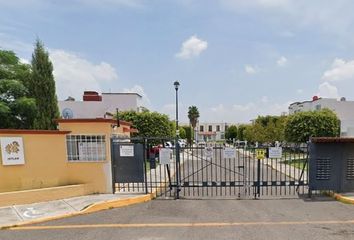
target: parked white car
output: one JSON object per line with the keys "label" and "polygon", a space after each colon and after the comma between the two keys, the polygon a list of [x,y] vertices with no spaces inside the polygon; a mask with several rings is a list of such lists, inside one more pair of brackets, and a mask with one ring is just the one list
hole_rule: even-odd
{"label": "parked white car", "polygon": [[186,146],[187,145],[185,140],[183,139],[179,139],[178,142],[180,146],[180,147],[185,148]]}
{"label": "parked white car", "polygon": [[172,148],[173,146],[173,144],[169,141],[167,142],[165,142],[164,145],[165,148]]}

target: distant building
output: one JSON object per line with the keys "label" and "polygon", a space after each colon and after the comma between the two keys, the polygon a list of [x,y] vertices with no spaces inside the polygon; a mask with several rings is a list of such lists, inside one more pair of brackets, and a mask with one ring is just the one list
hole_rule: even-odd
{"label": "distant building", "polygon": [[129,110],[138,111],[142,108],[141,103],[142,96],[136,93],[104,93],[100,94],[94,91],[85,91],[83,97],[83,101],[76,101],[74,98],[70,97],[64,101],[58,101],[59,109],[62,118],[110,118],[115,114],[117,107],[121,111],[127,111]]}
{"label": "distant building", "polygon": [[354,101],[347,101],[344,97],[339,100],[332,98],[319,98],[315,95],[311,101],[295,102],[289,105],[289,115],[299,112],[310,111],[320,110],[326,108],[327,108],[335,112],[340,120],[341,136],[345,137],[350,136],[354,136]]}
{"label": "distant building", "polygon": [[230,124],[226,123],[199,123],[198,121],[196,128],[196,137],[197,141],[218,141],[225,140],[225,133],[227,129]]}

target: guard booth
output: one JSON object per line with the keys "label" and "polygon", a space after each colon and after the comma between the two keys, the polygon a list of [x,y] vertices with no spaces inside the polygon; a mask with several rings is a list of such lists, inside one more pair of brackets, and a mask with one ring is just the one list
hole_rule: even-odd
{"label": "guard booth", "polygon": [[354,138],[312,138],[310,145],[310,159],[309,170],[310,174],[309,179],[309,190],[331,190],[337,192],[348,192],[354,190]]}

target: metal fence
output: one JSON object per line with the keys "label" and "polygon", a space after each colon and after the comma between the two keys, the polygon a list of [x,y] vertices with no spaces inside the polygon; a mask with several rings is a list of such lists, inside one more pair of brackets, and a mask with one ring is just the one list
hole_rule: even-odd
{"label": "metal fence", "polygon": [[282,146],[280,155],[276,158],[273,156],[264,156],[264,159],[257,159],[257,153],[261,150],[268,151],[268,148],[257,147],[241,147],[219,144],[209,144],[201,146],[195,146],[177,147],[180,158],[178,164],[176,161],[176,147],[170,147],[172,153],[172,158],[169,164],[161,164],[159,161],[159,149],[170,139],[165,139],[157,141],[157,139],[144,139],[139,141],[144,143],[144,154],[142,163],[144,166],[144,182],[115,182],[116,191],[123,192],[135,192],[154,193],[157,197],[166,198],[253,198],[272,196],[292,196],[308,193],[308,150],[307,145],[298,146],[292,145]]}

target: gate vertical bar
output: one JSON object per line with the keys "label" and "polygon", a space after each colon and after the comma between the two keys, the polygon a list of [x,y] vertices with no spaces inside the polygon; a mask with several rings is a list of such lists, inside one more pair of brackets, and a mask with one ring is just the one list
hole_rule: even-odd
{"label": "gate vertical bar", "polygon": [[257,185],[256,183],[257,190],[255,194],[255,199],[257,196],[257,194],[259,198],[260,196],[260,189],[261,185],[260,184],[261,168],[261,160],[259,159],[257,159]]}
{"label": "gate vertical bar", "polygon": [[145,172],[144,176],[145,180],[144,178],[145,182],[145,193],[148,194],[148,188],[147,173],[147,168],[146,163],[147,165],[146,159],[147,161],[146,157],[147,147],[147,140],[148,139],[144,138],[144,143],[143,152],[144,158],[143,156],[144,166],[144,174]]}

